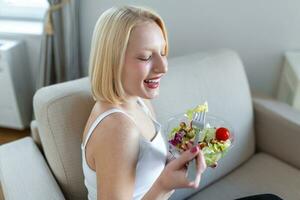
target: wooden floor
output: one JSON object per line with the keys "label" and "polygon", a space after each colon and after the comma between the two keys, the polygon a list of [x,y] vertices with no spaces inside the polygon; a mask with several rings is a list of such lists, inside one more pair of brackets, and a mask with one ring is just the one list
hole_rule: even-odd
{"label": "wooden floor", "polygon": [[0,145],[3,144],[19,139],[28,136],[30,136],[30,129],[28,128],[24,130],[20,131],[21,130],[16,130],[12,129],[2,128],[0,126]]}

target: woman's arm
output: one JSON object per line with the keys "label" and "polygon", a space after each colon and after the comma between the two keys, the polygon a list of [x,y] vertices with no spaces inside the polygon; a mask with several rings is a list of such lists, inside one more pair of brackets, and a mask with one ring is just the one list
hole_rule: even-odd
{"label": "woman's arm", "polygon": [[96,147],[93,156],[95,158],[95,162],[97,178],[97,199],[105,200],[118,199],[116,200],[122,199],[127,200],[132,199],[135,181],[135,170],[137,162],[139,149],[139,133],[136,128],[135,125],[128,117],[121,113],[115,113],[105,118],[101,123],[100,126],[95,129],[93,141],[97,145],[93,145]]}

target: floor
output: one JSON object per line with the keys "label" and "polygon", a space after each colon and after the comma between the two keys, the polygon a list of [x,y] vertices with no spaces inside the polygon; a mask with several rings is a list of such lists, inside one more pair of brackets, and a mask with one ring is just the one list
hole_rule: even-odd
{"label": "floor", "polygon": [[[12,129],[2,128],[0,126],[0,145],[10,142],[11,142],[18,139],[28,136],[30,136],[30,130],[29,128],[21,131],[20,130],[16,130]],[[4,199],[1,188],[1,179],[0,181],[0,200],[4,200]]]}
{"label": "floor", "polygon": [[3,144],[19,139],[28,136],[30,136],[30,129],[28,128],[24,130],[20,131],[21,130],[16,130],[12,129],[2,128],[0,126],[0,145]]}

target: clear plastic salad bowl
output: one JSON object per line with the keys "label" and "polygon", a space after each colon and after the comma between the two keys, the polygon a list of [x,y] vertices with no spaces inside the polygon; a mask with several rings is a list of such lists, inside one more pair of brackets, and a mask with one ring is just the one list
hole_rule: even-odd
{"label": "clear plastic salad bowl", "polygon": [[169,151],[173,156],[177,157],[184,151],[188,149],[188,144],[189,142],[192,146],[194,141],[196,132],[199,132],[200,136],[200,140],[198,142],[199,147],[203,151],[205,159],[207,166],[214,167],[216,166],[219,159],[225,156],[228,151],[234,144],[234,131],[231,125],[227,122],[221,118],[207,113],[205,123],[204,129],[200,131],[198,128],[192,125],[191,121],[185,113],[181,113],[170,118],[167,122],[165,131],[169,146]]}

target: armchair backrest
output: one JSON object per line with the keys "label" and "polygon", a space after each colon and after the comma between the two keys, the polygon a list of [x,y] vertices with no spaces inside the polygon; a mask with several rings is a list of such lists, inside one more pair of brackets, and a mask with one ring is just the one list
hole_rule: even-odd
{"label": "armchair backrest", "polygon": [[[173,115],[182,112],[207,100],[209,104],[209,112],[215,115],[220,116],[230,123],[233,127],[235,131],[235,144],[233,148],[226,157],[220,160],[219,165],[215,170],[208,169],[204,176],[201,184],[202,188],[223,176],[238,166],[250,157],[254,152],[253,114],[251,97],[247,79],[242,63],[239,57],[235,52],[228,50],[220,50],[215,52],[201,53],[175,58],[169,59],[169,70],[166,76],[162,79],[160,89],[160,97],[152,101],[154,105],[158,119],[164,126],[167,119]],[[55,85],[39,89],[34,97],[34,109],[42,145],[45,156],[54,175],[65,195],[66,199],[87,199],[87,192],[84,186],[84,182],[81,164],[81,151],[80,147],[82,134],[84,127],[94,103],[90,91],[89,82],[88,77]],[[182,199],[197,191],[191,190],[179,190],[171,197],[175,199]]]}
{"label": "armchair backrest", "polygon": [[91,111],[94,101],[91,95],[88,77],[76,80],[45,87],[37,91],[34,97],[34,110],[39,131],[40,138],[45,156],[52,171],[66,198],[66,199],[77,200],[87,199],[87,192],[85,188],[81,164],[81,148],[80,150],[81,139],[85,124]]}

